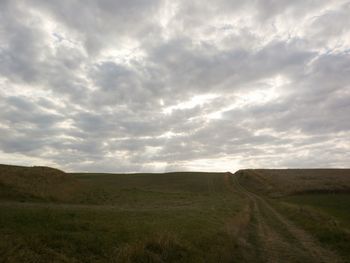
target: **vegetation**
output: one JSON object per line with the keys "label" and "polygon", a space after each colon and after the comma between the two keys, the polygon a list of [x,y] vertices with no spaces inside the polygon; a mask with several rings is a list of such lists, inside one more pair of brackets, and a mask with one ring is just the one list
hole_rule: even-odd
{"label": "vegetation", "polygon": [[[239,171],[240,181],[246,188],[262,196],[281,214],[288,220],[308,233],[313,237],[320,246],[341,255],[343,261],[350,263],[350,169],[299,169],[277,170],[259,169],[257,170],[247,170]],[[336,260],[332,258],[332,263]]]}
{"label": "vegetation", "polygon": [[66,201],[72,198],[77,191],[79,191],[79,182],[69,175],[60,170],[48,167],[25,167],[6,165],[0,165],[0,199],[22,200],[23,201],[33,200],[52,201]]}
{"label": "vegetation", "polygon": [[307,193],[350,193],[350,169],[273,169],[275,170],[267,169],[251,169],[247,170],[243,170],[239,171],[241,178],[241,183],[246,187],[257,193],[274,197]]}
{"label": "vegetation", "polygon": [[[292,201],[286,203],[282,202],[275,204],[277,209],[289,219],[307,231],[313,234],[314,237],[319,241],[322,246],[337,252],[345,259],[350,260],[350,221],[345,219],[349,217],[349,203],[350,195],[343,195],[340,200],[336,195],[321,195],[317,194],[316,196],[309,196],[305,195],[295,198],[288,199]],[[340,212],[337,208],[320,206],[312,201],[316,198],[320,198],[321,202],[323,198],[329,204],[333,203],[335,207],[339,205],[346,209]]]}
{"label": "vegetation", "polygon": [[80,173],[70,174],[47,167],[24,167],[0,166],[0,262],[224,262],[349,262],[350,240],[350,217],[349,170],[242,170],[233,175],[229,173],[194,173],[190,172],[157,174],[98,174]]}
{"label": "vegetation", "polygon": [[[11,195],[4,195],[0,204],[0,233],[2,237],[0,243],[0,257],[5,262],[198,262],[229,262],[235,257],[234,239],[228,229],[229,222],[241,209],[243,203],[240,197],[228,189],[222,173],[171,173],[167,174],[66,174],[71,181],[78,182],[77,192],[64,202],[47,202],[46,197],[19,201]],[[23,193],[27,193],[28,189],[23,188]]]}

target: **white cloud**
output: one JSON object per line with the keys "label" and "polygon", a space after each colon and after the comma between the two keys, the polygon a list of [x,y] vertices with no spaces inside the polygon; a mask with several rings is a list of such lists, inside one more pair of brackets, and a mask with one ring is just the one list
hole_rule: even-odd
{"label": "white cloud", "polygon": [[0,163],[50,165],[67,170],[100,171],[168,171],[173,169],[190,170],[230,170],[249,167],[285,167],[346,166],[349,159],[350,71],[350,23],[349,16],[350,2],[345,0],[325,1],[300,0],[296,1],[235,1],[219,0],[214,3],[199,1],[138,1],[73,1],[0,1]]}

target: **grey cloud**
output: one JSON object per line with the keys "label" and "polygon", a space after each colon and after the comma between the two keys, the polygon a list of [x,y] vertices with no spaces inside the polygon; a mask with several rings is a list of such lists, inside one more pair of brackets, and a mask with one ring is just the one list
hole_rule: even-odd
{"label": "grey cloud", "polygon": [[8,122],[12,125],[21,124],[27,124],[34,125],[38,128],[44,128],[49,127],[63,120],[62,116],[58,115],[59,114],[48,113],[38,107],[32,102],[27,98],[19,97],[10,97],[6,98],[1,98],[5,101],[0,104],[1,112],[0,114],[4,122]]}
{"label": "grey cloud", "polygon": [[225,90],[236,90],[250,83],[280,74],[292,77],[303,72],[303,65],[315,56],[315,52],[305,51],[297,47],[297,43],[288,43],[274,42],[270,43],[260,50],[256,52],[241,49],[222,52],[218,50],[213,54],[207,53],[205,49],[194,49],[189,42],[177,41],[174,43],[168,43],[160,47],[153,52],[154,59],[162,70],[167,69],[165,75],[174,86],[173,88],[182,92],[191,91],[197,93],[213,92]]}
{"label": "grey cloud", "polygon": [[307,14],[316,9],[320,9],[326,5],[328,1],[324,1],[324,0],[316,2],[311,0],[305,1],[301,0],[293,1],[293,2],[286,0],[276,2],[272,0],[265,0],[261,1],[256,1],[256,7],[258,16],[262,19],[269,19],[274,16],[279,15],[291,15],[299,18]]}
{"label": "grey cloud", "polygon": [[2,123],[8,127],[1,129],[1,135],[0,142],[2,151],[12,153],[17,152],[21,153],[32,152],[32,154],[36,155],[35,151],[40,152],[43,148],[52,146],[53,144],[57,142],[57,136],[62,135],[62,130],[57,125],[65,119],[59,114],[47,112],[43,107],[39,107],[36,103],[27,97],[6,97],[0,96],[1,100],[0,105],[0,116]]}
{"label": "grey cloud", "polygon": [[345,2],[344,4],[334,9],[330,9],[323,14],[312,19],[310,26],[306,29],[306,37],[308,40],[313,42],[316,46],[329,49],[329,42],[335,42],[337,46],[342,44],[343,38],[341,37],[348,38],[348,29],[350,25],[350,20],[349,16],[350,8],[350,2]]}
{"label": "grey cloud", "polygon": [[[350,74],[348,15],[349,4],[344,1],[232,1],[220,0],[215,3],[196,1],[161,2],[156,0],[142,1],[29,1],[0,1],[0,153],[13,154],[19,153],[28,158],[34,157],[67,170],[114,171],[157,171],[194,168],[201,170],[200,161],[222,162],[226,160],[235,160],[243,167],[277,167],[318,166],[319,162],[331,167],[346,166],[350,146],[348,142],[350,106],[349,79]],[[212,95],[216,97],[201,99],[202,95]]]}
{"label": "grey cloud", "polygon": [[12,82],[21,85],[33,85],[38,89],[41,87],[73,98],[76,100],[84,96],[87,84],[82,78],[78,76],[76,69],[78,70],[85,56],[78,50],[63,46],[58,46],[56,50],[52,50],[50,46],[49,37],[42,26],[42,21],[34,16],[19,3],[11,1],[5,1],[4,7],[1,11],[0,17],[1,27],[0,36],[4,40],[0,42],[0,74]]}
{"label": "grey cloud", "polygon": [[157,8],[161,3],[157,0],[152,0],[142,1],[138,0],[124,1],[111,1],[107,0],[97,1],[84,1],[84,3],[77,1],[60,1],[50,2],[38,0],[33,0],[34,7],[38,8],[50,13],[56,20],[65,25],[68,29],[76,32],[80,37],[87,51],[94,55],[107,46],[109,46],[108,42],[134,37],[140,35],[147,35],[147,31],[153,30],[153,21],[157,12]]}
{"label": "grey cloud", "polygon": [[2,40],[0,43],[0,73],[7,76],[12,79],[31,83],[30,82],[34,81],[39,73],[37,68],[34,66],[38,61],[40,54],[45,50],[44,43],[40,42],[43,40],[44,34],[37,26],[34,22],[32,25],[25,21],[26,13],[18,8],[13,1],[4,1],[1,6],[0,17],[1,30],[0,32]]}

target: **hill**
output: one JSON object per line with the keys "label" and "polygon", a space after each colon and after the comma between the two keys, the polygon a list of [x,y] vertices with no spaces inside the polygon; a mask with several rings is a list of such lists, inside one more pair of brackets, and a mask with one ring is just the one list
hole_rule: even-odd
{"label": "hill", "polygon": [[307,193],[350,193],[350,169],[248,169],[238,171],[242,185],[258,193],[267,195],[274,197]]}
{"label": "hill", "polygon": [[7,165],[0,165],[0,199],[5,199],[12,200],[12,199],[24,201],[30,199],[34,199],[50,201],[68,201],[79,188],[79,182],[72,176],[57,169],[46,167],[27,167]]}

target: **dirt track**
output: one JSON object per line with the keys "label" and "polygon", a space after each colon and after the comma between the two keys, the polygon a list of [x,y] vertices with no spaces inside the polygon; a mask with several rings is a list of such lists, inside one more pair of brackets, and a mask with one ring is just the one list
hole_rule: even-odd
{"label": "dirt track", "polygon": [[336,254],[329,250],[320,246],[316,240],[308,233],[291,222],[269,204],[265,198],[249,191],[242,186],[239,181],[239,174],[234,174],[226,173],[224,182],[229,183],[228,188],[232,191],[238,192],[244,196],[249,200],[251,209],[250,210],[252,220],[251,227],[255,232],[257,243],[254,249],[259,250],[255,252],[257,262],[331,262],[343,262]]}

